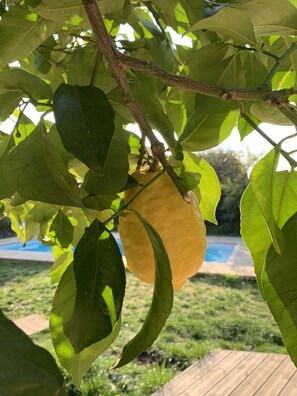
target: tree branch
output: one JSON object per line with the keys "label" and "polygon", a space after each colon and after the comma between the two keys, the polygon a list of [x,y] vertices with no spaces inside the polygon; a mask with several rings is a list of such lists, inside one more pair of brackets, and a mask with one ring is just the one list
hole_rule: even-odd
{"label": "tree branch", "polygon": [[103,19],[98,6],[97,0],[83,0],[83,4],[92,27],[96,40],[97,46],[99,50],[105,58],[111,70],[114,75],[121,93],[124,103],[129,109],[135,120],[138,124],[142,134],[148,138],[150,142],[153,155],[159,160],[170,177],[185,200],[188,201],[189,199],[187,192],[180,179],[168,163],[165,154],[165,146],[157,139],[150,126],[146,120],[131,91],[129,85],[125,72],[125,68],[122,62],[121,55],[115,48],[106,29]]}
{"label": "tree branch", "polygon": [[295,93],[297,93],[293,88],[272,91],[266,87],[262,87],[254,89],[234,88],[227,88],[196,81],[186,77],[176,75],[165,70],[149,62],[130,56],[122,54],[118,54],[123,67],[144,72],[157,78],[164,83],[173,87],[177,87],[195,92],[203,95],[220,98],[224,100],[247,101],[261,101],[273,103],[277,102],[282,103],[287,102],[288,98]]}

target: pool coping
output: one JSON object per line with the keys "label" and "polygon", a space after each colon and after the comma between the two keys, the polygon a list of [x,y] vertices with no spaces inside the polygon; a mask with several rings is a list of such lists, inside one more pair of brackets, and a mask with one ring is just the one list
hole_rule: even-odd
{"label": "pool coping", "polygon": [[[250,278],[255,278],[254,266],[250,254],[241,237],[217,236],[207,236],[207,243],[230,243],[235,245],[233,252],[226,263],[210,262],[204,262],[199,272],[202,273],[231,275],[238,276],[242,276]],[[0,250],[0,261],[11,260],[19,260],[28,262],[33,261],[47,263],[54,263],[54,257],[52,253],[36,252],[29,252],[6,250]],[[21,242],[17,237],[11,237],[9,238],[0,239],[0,245],[11,243]]]}

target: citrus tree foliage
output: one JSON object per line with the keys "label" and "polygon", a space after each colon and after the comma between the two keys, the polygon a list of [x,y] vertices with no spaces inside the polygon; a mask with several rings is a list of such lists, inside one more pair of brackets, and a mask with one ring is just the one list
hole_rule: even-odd
{"label": "citrus tree foliage", "polygon": [[[10,118],[15,123],[11,134],[0,132],[0,194],[2,213],[11,217],[13,228],[24,243],[35,237],[53,247],[55,261],[52,268],[52,278],[57,284],[50,321],[51,335],[59,360],[78,383],[94,360],[111,345],[120,330],[125,290],[125,274],[123,261],[112,233],[113,219],[128,207],[122,204],[123,191],[138,183],[130,175],[137,166],[160,163],[186,200],[189,189],[196,193],[204,219],[216,224],[215,211],[221,190],[215,172],[198,153],[217,146],[237,127],[242,140],[255,129],[271,144],[271,151],[254,166],[241,202],[241,221],[242,235],[253,257],[259,288],[279,326],[291,358],[297,365],[297,277],[296,246],[297,178],[293,147],[286,152],[281,145],[291,138],[283,134],[278,145],[260,127],[261,122],[296,127],[297,0],[223,0],[216,2],[209,0],[82,0],[2,0],[0,10],[0,121]],[[151,308],[140,332],[124,349],[114,367],[124,365],[153,343],[170,313],[174,293],[166,280],[171,275],[166,252],[158,233],[139,215],[149,236],[155,253],[156,276]],[[277,171],[280,155],[288,162],[289,170]],[[33,105],[40,116],[39,122],[32,121],[28,108]],[[142,138],[131,132],[130,123],[138,123]],[[4,318],[0,326],[8,335],[11,324]],[[156,131],[162,136],[165,145],[157,138]],[[176,41],[177,34],[188,41]],[[61,380],[53,370],[58,385]],[[146,138],[150,143],[150,149],[145,144]],[[11,370],[18,368],[11,362]]]}

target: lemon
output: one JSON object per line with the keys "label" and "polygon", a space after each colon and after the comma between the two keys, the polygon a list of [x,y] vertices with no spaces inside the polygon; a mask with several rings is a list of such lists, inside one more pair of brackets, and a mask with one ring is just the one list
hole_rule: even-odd
{"label": "lemon", "polygon": [[[203,263],[206,246],[206,232],[204,223],[196,200],[188,204],[181,196],[168,175],[164,173],[141,193],[131,204],[129,208],[133,209],[141,214],[153,227],[159,233],[169,257],[171,267],[173,288],[175,292],[182,287],[187,279],[197,273]],[[154,283],[155,271],[155,264],[153,250],[149,238],[143,225],[133,213],[127,211],[126,215],[120,216],[118,228],[128,269],[132,272],[141,280],[147,283]],[[141,185],[146,185],[152,178],[156,176],[156,172],[149,172],[144,174],[136,172],[132,175]],[[125,192],[124,199],[128,203],[132,197],[143,187],[136,187]]]}

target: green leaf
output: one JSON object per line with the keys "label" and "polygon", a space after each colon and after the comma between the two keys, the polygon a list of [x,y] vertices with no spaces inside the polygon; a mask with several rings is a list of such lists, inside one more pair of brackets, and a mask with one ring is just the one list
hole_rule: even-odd
{"label": "green leaf", "polygon": [[275,182],[273,188],[273,207],[274,217],[279,227],[282,228],[289,218],[293,216],[297,211],[297,171],[282,171],[276,173]]}
{"label": "green leaf", "polygon": [[26,96],[33,97],[35,100],[47,98],[51,98],[52,94],[52,90],[48,84],[36,76],[25,71],[21,69],[13,69],[9,70],[0,72],[0,93],[11,92],[16,92],[20,94],[20,98]]}
{"label": "green leaf", "polygon": [[50,227],[50,235],[55,241],[57,243],[63,248],[68,248],[68,247],[72,241],[73,237],[73,227],[67,216],[66,216],[62,210],[61,209],[55,217]]}
{"label": "green leaf", "polygon": [[51,281],[52,283],[56,283],[60,281],[64,273],[69,266],[73,261],[73,252],[71,251],[64,251],[57,257],[56,254],[56,249],[58,249],[59,249],[59,254],[60,253],[61,253],[61,248],[60,250],[59,248],[54,246],[52,249],[55,259],[54,263],[51,268]]}
{"label": "green leaf", "polygon": [[248,17],[249,17],[254,26],[255,33],[257,37],[260,37],[274,35],[295,35],[297,30],[297,9],[287,0],[282,0],[281,5],[279,1],[263,0],[254,0],[246,2],[242,1],[234,6]]}
{"label": "green leaf", "polygon": [[59,360],[62,366],[71,374],[75,381],[77,386],[79,387],[82,377],[99,355],[101,355],[113,342],[116,338],[119,332],[121,323],[119,319],[109,336],[85,349],[81,352],[76,354],[73,348],[63,330],[63,326],[71,319],[74,309],[76,293],[76,284],[74,274],[73,265],[71,264],[65,271],[57,288],[53,301],[50,319],[50,327],[51,337]]}
{"label": "green leaf", "polygon": [[12,91],[13,92],[7,92],[0,95],[0,121],[4,121],[5,120],[10,116],[18,105],[20,101],[21,97],[20,93]]}
{"label": "green leaf", "polygon": [[91,86],[72,86],[65,84],[61,84],[59,88],[55,91],[53,99],[53,106],[56,122],[56,126],[65,148],[91,169],[102,175],[105,162],[107,158],[115,128],[114,121],[115,114],[104,92],[98,88]]}
{"label": "green leaf", "polygon": [[184,153],[184,163],[187,170],[192,172],[196,172],[200,174],[201,178],[198,187],[192,191],[196,194],[199,201],[199,205],[202,215],[204,219],[213,223],[217,225],[217,221],[215,216],[216,208],[220,198],[221,194],[220,182],[214,170],[204,159],[199,157],[192,153]]}
{"label": "green leaf", "polygon": [[262,274],[265,264],[266,255],[272,241],[270,233],[257,202],[251,185],[248,185],[241,199],[240,207],[241,215],[241,234],[243,239],[251,254],[253,260],[255,272],[257,278],[257,282],[264,299],[265,297],[262,287]]}
{"label": "green leaf", "polygon": [[74,310],[72,318],[65,323],[64,328],[65,333],[68,337],[76,353],[109,336],[112,332],[116,323],[119,319],[122,307],[125,290],[125,270],[120,251],[116,242],[113,236],[105,226],[97,220],[94,220],[81,239],[76,248],[74,255],[74,270],[77,290]]}
{"label": "green leaf", "polygon": [[6,198],[12,195],[15,191],[14,187],[10,184],[6,178],[5,174],[4,163],[5,165],[6,158],[9,152],[14,146],[14,140],[12,135],[8,135],[0,133],[0,181],[1,179],[0,188],[0,199]]}
{"label": "green leaf", "polygon": [[275,183],[276,168],[278,162],[279,154],[274,148],[263,158],[256,164],[251,173],[250,178],[250,183],[262,215],[265,220],[275,247],[279,254],[282,252],[284,243],[282,234],[274,218],[273,202],[274,196],[273,192]]}
{"label": "green leaf", "polygon": [[152,345],[162,330],[171,311],[173,303],[173,298],[172,277],[169,259],[160,236],[158,234],[153,228],[140,214],[135,211],[131,210],[138,218],[141,221],[147,232],[154,251],[155,265],[155,282],[152,303],[146,318],[140,331],[135,337],[126,344],[119,359],[112,367],[114,369],[122,366],[130,362],[141,353]]}
{"label": "green leaf", "polygon": [[59,29],[60,25],[56,23],[37,16],[22,5],[17,5],[10,8],[2,17],[0,28],[0,46],[1,50],[0,55],[0,68],[13,61],[21,59],[27,56],[45,40]]}
{"label": "green leaf", "polygon": [[262,285],[268,305],[281,331],[284,343],[294,364],[297,365],[297,320],[296,316],[297,304],[297,236],[296,232],[297,224],[297,215],[295,214],[285,225],[282,230],[285,238],[286,246],[282,256],[279,256],[272,244],[269,250],[266,259],[266,263],[265,270],[262,277]]}
{"label": "green leaf", "polygon": [[227,40],[232,39],[234,43],[244,45],[248,44],[253,46],[257,46],[254,30],[252,23],[248,16],[243,12],[231,7],[223,7],[219,12],[212,16],[199,21],[191,27],[190,32],[196,31],[201,29],[205,29],[216,32],[222,35]]}
{"label": "green leaf", "polygon": [[277,106],[272,105],[262,102],[253,102],[251,105],[250,110],[253,115],[262,122],[278,125],[290,126],[294,123],[286,117],[277,107]]}
{"label": "green leaf", "polygon": [[179,141],[182,145],[184,150],[189,151],[202,151],[216,146],[229,136],[236,123],[238,116],[237,106],[233,103],[225,103],[219,99],[206,97],[200,100],[201,106],[198,106],[196,111],[190,116],[182,134],[179,139]]}
{"label": "green leaf", "polygon": [[55,361],[48,351],[34,344],[28,336],[24,333],[12,322],[5,317],[0,309],[0,347],[1,351],[0,364],[0,394],[4,396],[30,396],[34,395],[45,396],[66,396],[67,394],[64,385],[63,377],[57,366]]}
{"label": "green leaf", "polygon": [[265,80],[267,76],[268,72],[267,68],[264,63],[261,62],[261,58],[253,51],[242,51],[242,55],[244,56],[243,66],[242,67],[244,71],[246,83],[246,86],[250,88],[258,88]]}
{"label": "green leaf", "polygon": [[57,153],[54,147],[49,139],[42,123],[39,123],[36,128],[26,139],[22,141],[10,152],[5,161],[4,167],[6,180],[12,186],[26,199],[61,205],[81,206],[79,195],[78,187],[75,179],[67,170],[61,158]]}
{"label": "green leaf", "polygon": [[101,196],[112,196],[121,191],[122,188],[126,185],[128,178],[129,165],[128,160],[128,155],[129,147],[122,132],[122,126],[119,127],[113,139],[110,148],[102,176],[91,170],[87,173],[84,180],[83,189],[90,194]]}

